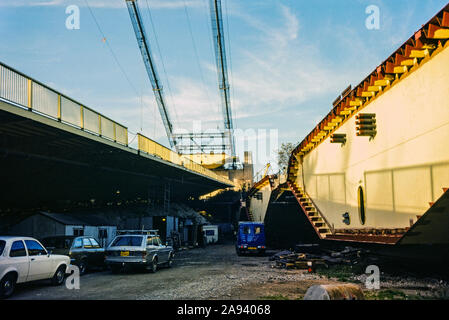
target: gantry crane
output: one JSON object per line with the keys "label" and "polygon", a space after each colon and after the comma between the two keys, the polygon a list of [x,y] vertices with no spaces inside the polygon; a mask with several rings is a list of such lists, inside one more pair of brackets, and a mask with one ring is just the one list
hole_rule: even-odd
{"label": "gantry crane", "polygon": [[[175,148],[178,153],[186,153],[186,151],[192,153],[197,150],[204,154],[206,149],[209,151],[222,150],[229,149],[233,163],[233,168],[235,168],[236,162],[235,146],[233,132],[233,125],[231,109],[224,37],[223,32],[221,6],[221,0],[211,0],[210,4],[212,27],[214,38],[216,60],[220,91],[221,93],[225,132],[213,133],[215,134],[200,133],[174,134],[172,125],[168,109],[164,99],[163,90],[150,49],[150,45],[146,35],[137,0],[125,0],[128,8],[129,13],[139,47],[153,90],[170,145]],[[205,145],[202,143],[203,139],[217,139],[221,138],[224,143],[216,145]],[[182,144],[183,139],[191,140],[194,144],[187,146]],[[223,141],[227,139],[227,144]]]}

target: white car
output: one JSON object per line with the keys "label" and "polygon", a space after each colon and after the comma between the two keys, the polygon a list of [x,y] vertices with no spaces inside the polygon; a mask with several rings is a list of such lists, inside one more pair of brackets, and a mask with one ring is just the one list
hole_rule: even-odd
{"label": "white car", "polygon": [[65,274],[67,269],[70,264],[70,257],[62,255],[55,255],[51,254],[44,248],[40,242],[33,238],[25,237],[0,236],[0,298],[6,298],[11,296],[15,288],[16,283],[21,283],[38,280],[47,279],[51,279],[52,285],[59,285],[64,282]]}

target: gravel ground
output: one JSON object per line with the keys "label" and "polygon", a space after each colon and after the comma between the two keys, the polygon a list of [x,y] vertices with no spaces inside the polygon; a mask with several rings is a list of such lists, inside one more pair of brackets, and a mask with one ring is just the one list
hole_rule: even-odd
{"label": "gravel ground", "polygon": [[174,263],[172,268],[164,268],[153,274],[140,271],[130,271],[119,274],[113,274],[109,271],[99,272],[93,272],[81,277],[79,290],[69,290],[63,285],[59,287],[51,287],[47,281],[43,281],[19,285],[12,299],[168,299],[192,299],[196,300],[209,299],[255,299],[276,297],[280,292],[278,287],[284,284],[294,284],[294,294],[288,298],[298,298],[298,294],[304,294],[310,285],[326,282],[317,275],[308,274],[300,270],[283,270],[272,268],[272,263],[268,261],[268,257],[252,256],[237,256],[233,245],[215,245],[207,247],[181,251],[176,254]]}
{"label": "gravel ground", "polygon": [[[310,286],[320,284],[354,282],[363,285],[367,275],[349,275],[344,279],[333,277],[332,272],[325,274],[310,274],[302,270],[289,270],[273,268],[273,264],[267,257],[275,252],[267,252],[267,256],[237,256],[233,245],[214,245],[207,247],[181,251],[176,254],[173,267],[160,269],[154,274],[141,271],[130,271],[119,274],[113,274],[109,271],[93,272],[81,277],[79,290],[69,290],[65,286],[55,287],[50,286],[47,281],[43,281],[19,285],[12,299],[83,299],[87,300],[102,299],[131,299],[172,300],[185,299],[190,300],[233,299],[237,300],[260,299],[301,299]],[[393,277],[383,274],[381,278],[381,291],[364,291],[369,299],[446,298],[449,285],[437,279],[420,279],[409,277]]]}
{"label": "gravel ground", "polygon": [[[365,291],[367,298],[376,299],[380,298],[389,299],[415,300],[420,299],[449,299],[449,284],[447,281],[436,278],[427,278],[408,276],[393,276],[385,273],[381,275],[381,287],[379,291]],[[365,282],[367,275],[354,275],[350,281],[363,284]]]}

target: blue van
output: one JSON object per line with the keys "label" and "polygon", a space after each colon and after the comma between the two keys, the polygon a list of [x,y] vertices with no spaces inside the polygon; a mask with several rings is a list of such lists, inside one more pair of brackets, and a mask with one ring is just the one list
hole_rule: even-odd
{"label": "blue van", "polygon": [[240,255],[244,253],[253,253],[264,254],[266,247],[265,243],[266,241],[265,237],[264,224],[260,222],[240,222],[238,228],[237,236],[236,251],[237,255]]}

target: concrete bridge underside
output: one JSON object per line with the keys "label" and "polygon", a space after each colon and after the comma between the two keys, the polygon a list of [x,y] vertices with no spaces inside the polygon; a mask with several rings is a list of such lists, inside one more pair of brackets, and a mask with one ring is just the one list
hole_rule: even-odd
{"label": "concrete bridge underside", "polygon": [[153,190],[162,190],[169,184],[171,200],[181,200],[196,196],[229,186],[222,182],[187,169],[183,167],[87,132],[1,100],[0,102],[0,210],[21,208],[26,209],[51,206],[56,203],[89,201],[93,199],[106,202],[115,201],[119,198],[124,200],[147,199]]}

